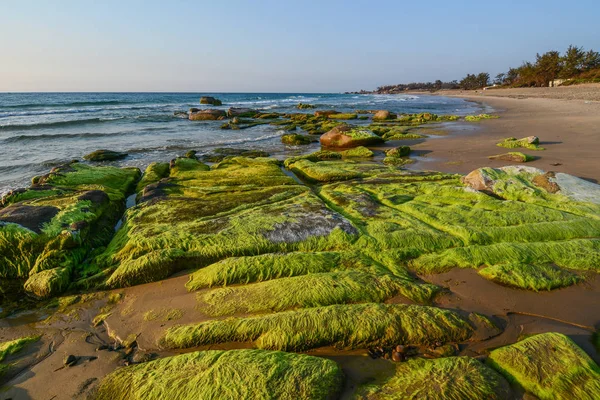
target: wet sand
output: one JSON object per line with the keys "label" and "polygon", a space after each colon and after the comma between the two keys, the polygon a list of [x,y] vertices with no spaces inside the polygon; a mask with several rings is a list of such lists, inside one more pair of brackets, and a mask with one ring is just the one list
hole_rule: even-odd
{"label": "wet sand", "polygon": [[[512,151],[518,151],[535,156],[536,160],[527,163],[526,165],[549,171],[562,172],[574,175],[596,182],[600,181],[600,102],[584,100],[567,100],[543,98],[522,98],[496,97],[488,94],[482,95],[466,92],[462,94],[443,93],[444,96],[452,95],[483,103],[492,107],[500,118],[476,123],[455,125],[447,136],[434,138],[411,146],[419,157],[417,162],[411,168],[466,174],[475,169],[483,166],[498,167],[515,163],[488,159],[488,156],[496,155]],[[528,136],[538,136],[544,151],[533,151],[526,149],[507,149],[496,146],[496,143],[507,137],[523,138]]]}

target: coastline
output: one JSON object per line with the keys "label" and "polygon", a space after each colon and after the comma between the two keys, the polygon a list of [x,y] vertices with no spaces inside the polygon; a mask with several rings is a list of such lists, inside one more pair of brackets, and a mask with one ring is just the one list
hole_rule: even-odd
{"label": "coastline", "polygon": [[[545,151],[523,151],[537,158],[525,164],[542,170],[567,173],[596,182],[600,181],[600,159],[598,155],[600,148],[600,102],[580,99],[524,98],[516,98],[507,93],[503,96],[462,91],[456,94],[438,93],[432,95],[464,98],[491,106],[501,118],[477,123],[479,129],[456,131],[447,136],[425,141],[411,147],[422,156],[412,167],[416,169],[435,170],[446,172],[465,174],[479,167],[499,167],[514,164],[514,162],[487,159],[490,156],[508,152],[495,144],[506,137],[517,137],[538,136]],[[496,94],[501,94],[500,90],[492,91]]]}

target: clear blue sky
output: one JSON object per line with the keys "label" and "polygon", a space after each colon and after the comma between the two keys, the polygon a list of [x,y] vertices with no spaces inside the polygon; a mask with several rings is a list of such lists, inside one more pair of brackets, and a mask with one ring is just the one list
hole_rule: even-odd
{"label": "clear blue sky", "polygon": [[440,1],[257,1],[125,1],[34,1],[0,0],[0,91],[200,91],[331,92],[374,88],[380,85],[404,82],[459,79],[467,73],[486,71],[493,75],[549,49],[563,50],[571,43],[600,51],[600,0]]}

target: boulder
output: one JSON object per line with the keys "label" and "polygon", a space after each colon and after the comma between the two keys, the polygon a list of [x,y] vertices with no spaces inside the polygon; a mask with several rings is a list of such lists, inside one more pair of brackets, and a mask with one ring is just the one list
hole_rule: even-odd
{"label": "boulder", "polygon": [[397,117],[396,115],[386,110],[379,110],[374,114],[373,119],[375,121],[381,121],[393,119],[396,119]]}
{"label": "boulder", "polygon": [[366,146],[383,143],[384,140],[367,129],[345,125],[338,125],[326,133],[321,136],[320,141],[321,145],[325,147],[340,148],[348,148],[362,146]]}
{"label": "boulder", "polygon": [[126,153],[109,150],[101,149],[88,154],[83,157],[85,160],[94,161],[112,161],[122,159],[129,155]]}
{"label": "boulder", "polygon": [[193,121],[214,120],[219,120],[225,118],[226,114],[224,110],[210,109],[202,110],[194,113],[190,113],[189,119]]}
{"label": "boulder", "polygon": [[301,109],[312,109],[316,108],[316,106],[311,104],[302,103],[298,103],[298,106],[297,104],[296,108]]}
{"label": "boulder", "polygon": [[476,190],[481,191],[487,191],[491,190],[493,185],[494,181],[483,172],[482,169],[478,169],[471,172],[467,175],[461,179],[464,184]]}
{"label": "boulder", "polygon": [[498,160],[512,162],[520,162],[518,163],[531,161],[535,158],[533,157],[520,152],[510,152],[508,153],[491,156],[487,157],[490,159],[494,160]]}
{"label": "boulder", "polygon": [[400,147],[393,148],[386,151],[385,152],[386,156],[389,157],[404,157],[409,155],[411,151],[410,147],[408,146],[398,146]]}
{"label": "boulder", "polygon": [[260,112],[256,110],[249,108],[236,108],[232,107],[228,109],[227,114],[228,117],[239,117],[244,118],[253,117]]}
{"label": "boulder", "polygon": [[211,105],[218,106],[222,105],[222,101],[213,97],[208,96],[204,96],[200,98],[200,104],[206,104]]}

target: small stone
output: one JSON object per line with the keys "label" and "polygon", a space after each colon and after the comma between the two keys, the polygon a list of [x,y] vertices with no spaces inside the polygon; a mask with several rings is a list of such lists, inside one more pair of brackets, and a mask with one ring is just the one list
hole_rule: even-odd
{"label": "small stone", "polygon": [[404,356],[402,353],[395,351],[392,354],[392,360],[395,362],[400,362],[404,361]]}
{"label": "small stone", "polygon": [[68,355],[64,360],[63,362],[65,366],[69,367],[73,366],[77,363],[78,359],[79,358],[73,355]]}
{"label": "small stone", "polygon": [[395,351],[399,353],[404,353],[405,349],[405,346],[403,345],[397,345]]}

